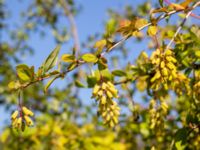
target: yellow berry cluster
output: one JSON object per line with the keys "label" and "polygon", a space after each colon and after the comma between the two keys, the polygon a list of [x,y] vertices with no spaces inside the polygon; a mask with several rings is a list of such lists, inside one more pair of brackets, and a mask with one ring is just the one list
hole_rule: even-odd
{"label": "yellow berry cluster", "polygon": [[174,78],[172,83],[171,84],[171,88],[177,93],[175,94],[182,95],[183,93],[189,95],[190,95],[191,92],[190,87],[190,82],[189,78],[187,78],[184,74],[180,73],[177,73],[177,74],[176,78]]}
{"label": "yellow berry cluster", "polygon": [[11,114],[12,126],[15,128],[19,130],[21,129],[23,132],[25,129],[26,124],[28,126],[33,126],[33,122],[31,118],[29,117],[34,115],[34,113],[32,111],[27,108],[23,106],[18,112],[18,110],[14,111],[12,115]]}
{"label": "yellow berry cluster", "polygon": [[97,84],[94,86],[92,98],[95,98],[99,103],[99,107],[98,111],[102,117],[104,122],[104,124],[108,125],[110,127],[114,127],[118,122],[118,118],[120,114],[119,109],[120,111],[120,109],[115,101],[113,101],[113,98],[118,98],[118,92],[114,85],[109,81],[108,82],[104,82],[100,85]]}
{"label": "yellow berry cluster", "polygon": [[168,110],[168,105],[164,102],[162,101],[160,105],[158,106],[156,106],[156,102],[153,98],[150,102],[149,108],[150,118],[150,128],[152,129],[159,128],[157,129],[162,129],[164,126],[164,120],[167,114]]}
{"label": "yellow berry cluster", "polygon": [[171,50],[167,50],[163,53],[160,49],[157,49],[157,50],[153,52],[150,61],[151,59],[152,64],[156,67],[155,69],[155,73],[153,77],[151,78],[150,82],[152,83],[151,88],[155,90],[158,90],[163,84],[164,89],[168,90],[168,82],[172,81],[173,79],[177,77],[177,72],[175,64],[177,62],[175,58],[174,59],[173,54]]}

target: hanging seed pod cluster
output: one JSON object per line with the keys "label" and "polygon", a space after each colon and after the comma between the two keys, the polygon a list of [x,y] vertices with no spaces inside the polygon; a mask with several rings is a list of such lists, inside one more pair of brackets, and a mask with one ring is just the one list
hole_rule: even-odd
{"label": "hanging seed pod cluster", "polygon": [[23,106],[21,109],[21,106],[19,111],[17,110],[15,110],[11,116],[12,123],[12,127],[18,130],[24,131],[26,126],[28,126],[29,127],[34,125],[33,121],[32,120],[30,117],[34,116],[34,113],[32,111],[27,108]]}
{"label": "hanging seed pod cluster", "polygon": [[100,85],[97,84],[94,86],[92,98],[95,98],[98,103],[99,101],[99,106],[98,111],[101,116],[102,116],[104,123],[110,127],[114,127],[118,122],[118,118],[120,113],[119,111],[120,109],[116,102],[112,99],[114,98],[118,98],[118,92],[114,85],[110,81],[108,82],[104,82]]}
{"label": "hanging seed pod cluster", "polygon": [[155,67],[155,73],[153,77],[151,78],[150,82],[152,83],[151,88],[155,90],[158,90],[161,86],[165,87],[163,88],[167,90],[170,88],[168,86],[171,81],[175,78],[177,77],[177,73],[176,64],[177,60],[175,59],[171,50],[167,50],[163,53],[160,49],[157,49],[157,50],[153,52],[151,58],[150,58],[152,63]]}

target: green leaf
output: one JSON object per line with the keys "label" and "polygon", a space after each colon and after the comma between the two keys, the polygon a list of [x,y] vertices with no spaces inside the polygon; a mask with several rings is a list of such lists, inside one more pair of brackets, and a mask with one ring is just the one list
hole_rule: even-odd
{"label": "green leaf", "polygon": [[84,88],[86,86],[83,84],[78,80],[76,80],[75,83],[76,86],[80,88]]}
{"label": "green leaf", "polygon": [[8,87],[10,90],[14,90],[19,88],[20,86],[20,85],[19,81],[11,81],[10,83],[9,81]]}
{"label": "green leaf", "polygon": [[74,62],[75,60],[75,56],[70,54],[63,54],[62,57],[62,61],[67,62]]}
{"label": "green leaf", "polygon": [[162,8],[163,6],[163,0],[159,0],[159,3]]}
{"label": "green leaf", "polygon": [[184,150],[186,146],[187,145],[183,145],[181,141],[179,141],[175,143],[175,148],[176,146],[177,150]]}
{"label": "green leaf", "polygon": [[195,52],[195,56],[198,58],[200,58],[200,50],[196,51]]}
{"label": "green leaf", "polygon": [[111,19],[107,22],[106,27],[106,34],[104,35],[109,36],[111,35],[115,32],[116,28],[116,23],[117,25],[116,20],[112,19]]}
{"label": "green leaf", "polygon": [[45,61],[42,66],[43,66],[43,73],[46,73],[47,72],[56,65],[56,62],[58,58],[58,54],[60,50],[60,45],[58,45],[50,54]]}
{"label": "green leaf", "polygon": [[175,137],[175,141],[182,141],[182,143],[185,143],[187,141],[187,137],[186,139],[188,133],[188,129],[187,128],[184,128],[180,129],[176,132]]}
{"label": "green leaf", "polygon": [[77,64],[75,63],[71,63],[68,67],[67,69],[70,71],[74,69],[75,67],[76,69]]}
{"label": "green leaf", "polygon": [[100,60],[99,58],[98,64],[98,68],[99,70],[103,70],[107,68],[108,67],[107,62],[107,61],[103,56]]}
{"label": "green leaf", "polygon": [[113,73],[112,74],[116,76],[121,76],[119,77],[123,76],[126,76],[126,72],[125,72],[121,70],[115,70],[111,72]]}
{"label": "green leaf", "polygon": [[44,93],[46,93],[51,84],[59,77],[57,76],[54,77],[48,81],[44,88]]}
{"label": "green leaf", "polygon": [[95,87],[94,86],[97,82],[97,78],[94,76],[87,76],[87,83],[89,88]]}
{"label": "green leaf", "polygon": [[56,75],[60,73],[58,70],[55,70],[49,73],[51,75]]}
{"label": "green leaf", "polygon": [[21,64],[17,66],[16,67],[17,74],[21,82],[28,82],[32,80],[34,75],[33,69],[28,67],[26,64]]}
{"label": "green leaf", "polygon": [[89,53],[82,55],[81,59],[82,58],[85,62],[91,62],[96,63],[98,60],[98,58],[94,55],[90,53]]}
{"label": "green leaf", "polygon": [[109,80],[107,81],[113,80],[113,76],[112,75],[108,69],[103,69],[105,70],[101,70],[101,74],[104,80],[107,79],[105,80]]}

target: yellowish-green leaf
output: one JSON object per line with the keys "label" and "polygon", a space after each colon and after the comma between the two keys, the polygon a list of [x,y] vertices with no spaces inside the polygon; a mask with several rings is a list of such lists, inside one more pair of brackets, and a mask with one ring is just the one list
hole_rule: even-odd
{"label": "yellowish-green leaf", "polygon": [[182,144],[182,141],[177,141],[175,144],[176,149],[179,150],[184,150],[186,146],[187,145]]}
{"label": "yellowish-green leaf", "polygon": [[76,86],[80,88],[84,88],[86,86],[83,84],[78,80],[76,80],[75,83]]}
{"label": "yellowish-green leaf", "polygon": [[105,47],[107,42],[105,41],[107,40],[104,39],[100,40],[95,43],[94,48],[103,49],[103,47]]}
{"label": "yellowish-green leaf", "polygon": [[56,76],[54,77],[48,81],[44,88],[44,93],[46,93],[51,84],[59,77]]}
{"label": "yellowish-green leaf", "polygon": [[55,66],[57,61],[58,57],[57,57],[60,50],[60,46],[58,45],[50,54],[45,61],[42,66],[43,66],[43,73],[45,73]]}
{"label": "yellowish-green leaf", "polygon": [[6,128],[2,134],[1,133],[1,138],[0,139],[2,143],[6,142],[10,134],[10,131],[8,127],[7,130]]}
{"label": "yellowish-green leaf", "polygon": [[89,88],[94,87],[94,86],[97,82],[97,78],[94,76],[87,76],[87,83]]}
{"label": "yellowish-green leaf", "polygon": [[195,52],[196,57],[200,58],[200,50],[198,50],[196,51]]}
{"label": "yellowish-green leaf", "polygon": [[75,60],[75,56],[70,54],[63,54],[62,57],[62,61],[67,62],[74,62]]}
{"label": "yellowish-green leaf", "polygon": [[161,7],[163,8],[159,8],[152,11],[152,13],[156,13],[167,12],[167,8],[165,7]]}
{"label": "yellowish-green leaf", "polygon": [[147,34],[150,36],[155,36],[157,33],[157,29],[158,31],[157,26],[150,26],[147,31]]}
{"label": "yellowish-green leaf", "polygon": [[135,28],[138,29],[141,27],[142,27],[148,23],[148,21],[146,19],[140,18],[136,20],[135,23]]}
{"label": "yellowish-green leaf", "polygon": [[82,58],[85,62],[93,62],[94,63],[98,61],[98,58],[94,55],[90,53],[89,53],[82,55],[81,59]]}
{"label": "yellowish-green leaf", "polygon": [[32,71],[34,70],[28,67],[28,66],[24,64],[21,64],[17,66],[16,67],[17,74],[21,82],[28,82],[32,80],[33,78],[34,73]]}
{"label": "yellowish-green leaf", "polygon": [[18,81],[11,81],[10,83],[9,81],[8,87],[11,91],[12,90],[19,88],[20,85]]}
{"label": "yellowish-green leaf", "polygon": [[98,64],[98,68],[99,70],[103,70],[107,68],[108,67],[107,62],[107,61],[103,56],[100,60],[99,58]]}
{"label": "yellowish-green leaf", "polygon": [[116,76],[121,76],[119,77],[123,76],[126,76],[126,72],[125,72],[121,70],[115,70],[111,72],[113,73],[112,74]]}
{"label": "yellowish-green leaf", "polygon": [[68,67],[69,72],[70,71],[74,69],[77,65],[76,63],[71,63]]}
{"label": "yellowish-green leaf", "polygon": [[113,80],[113,76],[109,70],[107,69],[103,69],[105,70],[101,70],[100,72],[102,76],[104,79],[105,81],[105,79],[111,81],[109,80]]}

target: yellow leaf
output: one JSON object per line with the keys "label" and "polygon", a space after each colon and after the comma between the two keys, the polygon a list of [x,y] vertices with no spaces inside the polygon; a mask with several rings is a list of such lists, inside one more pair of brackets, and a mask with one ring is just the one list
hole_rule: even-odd
{"label": "yellow leaf", "polygon": [[81,56],[81,58],[86,62],[91,62],[95,63],[99,60],[98,59],[95,55],[90,53],[87,53]]}
{"label": "yellow leaf", "polygon": [[74,62],[75,60],[75,56],[70,54],[63,54],[61,59],[63,60],[61,61],[68,62]]}
{"label": "yellow leaf", "polygon": [[152,11],[152,13],[158,13],[163,12],[167,12],[167,8],[165,7],[161,8],[159,8]]}
{"label": "yellow leaf", "polygon": [[168,6],[171,7],[176,10],[181,10],[186,9],[184,7],[179,4],[173,3],[172,3]]}
{"label": "yellow leaf", "polygon": [[120,28],[125,27],[127,27],[131,25],[131,21],[129,20],[121,20],[119,24],[119,26]]}
{"label": "yellow leaf", "polygon": [[189,6],[188,5],[194,0],[185,0],[184,2],[180,3],[181,6],[185,8]]}
{"label": "yellow leaf", "polygon": [[105,39],[104,39],[97,41],[94,46],[94,48],[96,48],[103,49],[103,48],[106,44],[107,43]]}
{"label": "yellow leaf", "polygon": [[135,28],[138,29],[143,26],[147,24],[149,22],[147,20],[142,18],[138,18],[135,22]]}
{"label": "yellow leaf", "polygon": [[157,26],[150,26],[147,31],[147,33],[149,36],[153,36],[156,35],[157,31]]}
{"label": "yellow leaf", "polygon": [[1,139],[0,137],[1,141],[2,142],[4,142],[2,143],[6,142],[6,141],[8,138],[10,134],[10,133],[9,129],[6,129],[1,135]]}

